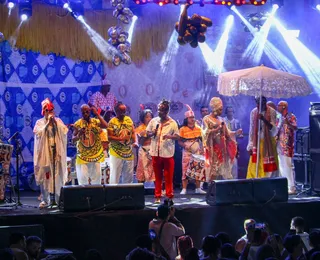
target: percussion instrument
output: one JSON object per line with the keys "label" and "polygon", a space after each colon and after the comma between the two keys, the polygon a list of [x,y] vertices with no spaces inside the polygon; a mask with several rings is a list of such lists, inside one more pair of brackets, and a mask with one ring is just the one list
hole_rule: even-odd
{"label": "percussion instrument", "polygon": [[205,182],[206,180],[205,158],[203,155],[198,155],[192,154],[192,158],[191,158],[189,163],[189,167],[186,173],[187,178],[196,179]]}
{"label": "percussion instrument", "polygon": [[13,150],[13,146],[8,144],[0,143],[0,190],[0,201],[3,201],[5,197],[5,191],[6,185],[10,183],[10,175],[9,170],[10,166],[10,162]]}
{"label": "percussion instrument", "polygon": [[101,163],[101,184],[109,184],[110,174],[110,166],[109,168],[110,162],[110,158],[105,158],[105,161]]}

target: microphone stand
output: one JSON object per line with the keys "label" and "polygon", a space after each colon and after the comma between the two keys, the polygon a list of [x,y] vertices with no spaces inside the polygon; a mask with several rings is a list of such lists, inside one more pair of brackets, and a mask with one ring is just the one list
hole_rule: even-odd
{"label": "microphone stand", "polygon": [[[56,145],[55,140],[57,128],[56,123],[54,120],[52,126],[53,125],[52,129],[53,135],[53,139],[54,141],[52,145],[51,144],[52,153],[53,161],[52,159],[53,165],[52,171],[53,183],[53,195],[50,201],[50,204],[48,208],[54,208],[58,206],[56,200],[55,201],[56,191],[55,183],[56,171]],[[51,119],[53,120],[55,119]]]}
{"label": "microphone stand", "polygon": [[[19,166],[20,168],[20,164],[19,160],[20,156],[22,156],[20,143],[18,139],[18,134],[14,136],[15,144],[16,163],[16,178],[17,196],[17,200],[16,202],[17,206],[22,206],[22,204],[20,200],[20,171]],[[22,158],[23,160],[23,157]]]}

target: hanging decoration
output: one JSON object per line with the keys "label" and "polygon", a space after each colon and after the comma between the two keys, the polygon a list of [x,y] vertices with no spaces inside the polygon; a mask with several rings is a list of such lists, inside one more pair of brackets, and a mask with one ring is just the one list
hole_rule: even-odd
{"label": "hanging decoration", "polygon": [[119,20],[120,21],[128,25],[131,19],[134,15],[132,11],[127,7],[124,7],[125,0],[111,0],[111,5],[116,8],[115,9],[113,12],[113,16]]}
{"label": "hanging decoration", "polygon": [[131,45],[127,40],[129,35],[127,32],[123,31],[121,27],[115,26],[113,26],[108,29],[108,34],[110,38],[108,41],[108,43],[114,46],[118,51],[118,53],[114,54],[113,59],[113,63],[115,66],[119,66],[122,62],[126,64],[131,64],[131,58],[129,54],[131,51]]}
{"label": "hanging decoration", "polygon": [[188,9],[190,5],[185,3],[185,7],[180,17],[180,21],[175,24],[175,28],[179,35],[177,40],[180,45],[184,45],[187,43],[189,43],[191,47],[195,48],[198,47],[198,43],[200,42],[201,43],[205,42],[206,36],[205,38],[205,33],[207,29],[207,28],[212,26],[212,22],[209,18],[195,14],[193,14],[190,19],[190,17],[188,17],[187,9]]}

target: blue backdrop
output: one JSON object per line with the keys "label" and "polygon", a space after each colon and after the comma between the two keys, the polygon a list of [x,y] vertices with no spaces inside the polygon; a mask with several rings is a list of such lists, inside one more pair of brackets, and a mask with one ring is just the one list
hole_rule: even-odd
{"label": "blue backdrop", "polygon": [[[74,122],[80,117],[80,106],[88,101],[92,93],[98,90],[100,85],[101,77],[104,73],[104,67],[102,62],[86,62],[74,61],[54,54],[50,54],[45,56],[31,51],[12,49],[8,42],[1,42],[0,47],[0,138],[6,141],[16,132],[20,133],[19,138],[21,145],[23,159],[20,164],[21,182],[22,188],[29,188],[29,183],[32,178],[28,177],[33,171],[33,147],[34,143],[33,130],[35,122],[41,117],[41,101],[48,97],[54,102],[56,115],[61,118],[66,125]],[[11,163],[11,172],[14,177],[16,171],[15,166],[17,161],[14,154]],[[70,145],[69,156],[75,151]],[[17,178],[13,178],[14,183]]]}

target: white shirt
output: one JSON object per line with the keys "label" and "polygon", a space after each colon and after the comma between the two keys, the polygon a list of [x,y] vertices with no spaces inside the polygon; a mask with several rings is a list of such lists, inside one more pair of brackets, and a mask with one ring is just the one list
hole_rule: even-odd
{"label": "white shirt", "polygon": [[150,154],[152,156],[157,156],[165,158],[169,158],[174,156],[175,148],[175,140],[169,139],[163,139],[163,136],[168,134],[171,135],[179,135],[179,132],[177,123],[170,117],[169,116],[169,120],[164,123],[164,124],[160,122],[160,117],[154,117],[149,123],[146,130],[150,132],[153,132],[157,127],[158,126],[157,132],[155,137],[151,137]]}

